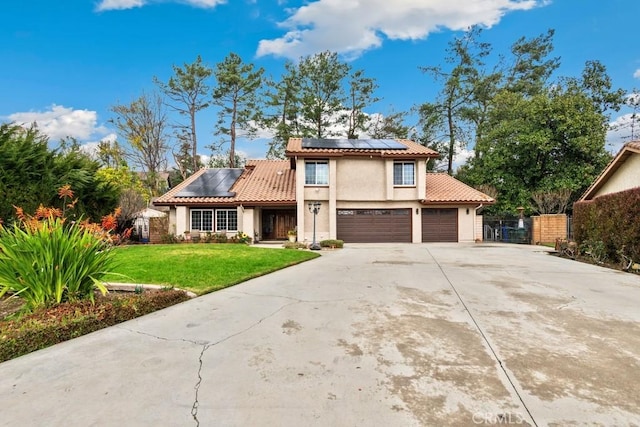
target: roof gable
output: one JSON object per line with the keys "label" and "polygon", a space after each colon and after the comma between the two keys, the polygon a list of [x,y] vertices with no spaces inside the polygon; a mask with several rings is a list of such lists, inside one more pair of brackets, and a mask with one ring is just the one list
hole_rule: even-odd
{"label": "roof gable", "polygon": [[446,203],[477,204],[484,204],[486,205],[495,203],[495,199],[475,189],[445,173],[427,173],[426,180],[426,198],[420,202],[424,204],[442,204]]}
{"label": "roof gable", "polygon": [[640,155],[640,141],[635,141],[625,144],[615,157],[610,162],[580,198],[579,201],[591,200],[596,196],[598,192],[628,159],[633,155]]}

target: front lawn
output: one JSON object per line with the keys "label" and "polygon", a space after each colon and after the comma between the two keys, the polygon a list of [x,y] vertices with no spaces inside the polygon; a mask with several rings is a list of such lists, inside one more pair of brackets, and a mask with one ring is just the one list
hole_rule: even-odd
{"label": "front lawn", "polygon": [[317,253],[307,251],[260,248],[239,244],[212,244],[195,243],[191,244],[147,245],[132,245],[116,248],[115,267],[114,272],[124,276],[115,275],[104,277],[107,282],[128,282],[172,286],[191,291],[199,295],[224,288],[319,256]]}

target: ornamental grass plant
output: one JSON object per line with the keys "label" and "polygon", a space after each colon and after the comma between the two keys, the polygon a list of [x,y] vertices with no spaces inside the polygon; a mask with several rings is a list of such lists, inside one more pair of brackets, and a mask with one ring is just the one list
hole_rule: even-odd
{"label": "ornamental grass plant", "polygon": [[[61,210],[41,206],[33,216],[24,213],[20,208],[16,208],[18,220],[11,225],[5,226],[0,225],[0,297],[9,294],[24,301],[23,311],[31,312],[40,307],[87,299],[93,302],[95,289],[104,294],[107,290],[101,279],[114,267],[112,248],[114,242],[113,231],[115,227],[117,212],[103,218],[102,224],[95,224],[88,221],[72,222],[66,221]],[[65,197],[73,193],[66,187]]]}

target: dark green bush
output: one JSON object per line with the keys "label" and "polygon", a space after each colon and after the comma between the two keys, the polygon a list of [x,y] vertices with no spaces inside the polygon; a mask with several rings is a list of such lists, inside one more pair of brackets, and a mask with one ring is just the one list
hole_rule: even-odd
{"label": "dark green bush", "polygon": [[602,242],[602,250],[608,262],[620,262],[617,252],[621,250],[635,260],[640,260],[640,214],[640,187],[629,190],[597,197],[593,201],[574,203],[574,238],[581,247],[588,242]]}
{"label": "dark green bush", "polygon": [[327,239],[329,240],[323,240],[319,242],[320,246],[322,247],[333,248],[343,248],[344,244],[344,240]]}
{"label": "dark green bush", "polygon": [[140,294],[109,294],[105,297],[98,297],[93,305],[90,301],[79,301],[59,304],[49,308],[37,310],[30,314],[14,320],[0,322],[0,362],[4,361],[110,326],[159,310],[189,299],[188,295],[184,291],[176,290],[162,290],[155,292],[144,292]]}
{"label": "dark green bush", "polygon": [[308,245],[303,242],[291,242],[287,241],[283,243],[283,247],[286,249],[306,249]]}

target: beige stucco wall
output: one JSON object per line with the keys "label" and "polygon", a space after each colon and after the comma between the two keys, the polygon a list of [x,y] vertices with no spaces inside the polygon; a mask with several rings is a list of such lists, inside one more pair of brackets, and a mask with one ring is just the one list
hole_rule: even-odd
{"label": "beige stucco wall", "polygon": [[[393,159],[347,158],[329,159],[329,186],[305,186],[304,159],[296,159],[296,184],[298,240],[310,243],[313,239],[313,216],[309,211],[307,204],[311,201],[318,201],[322,203],[316,222],[316,240],[335,239],[337,235],[336,216],[337,209],[393,209],[410,208],[412,217],[412,241],[419,244],[422,240],[421,204],[417,201],[425,199],[426,161],[416,161],[416,187],[393,187]],[[474,242],[476,234],[475,206],[458,207],[458,236],[460,242]]]}
{"label": "beige stucco wall", "polygon": [[458,207],[458,238],[459,242],[474,242],[476,237],[475,234],[476,223],[475,214],[475,207],[470,206]]}
{"label": "beige stucco wall", "polygon": [[254,237],[254,208],[245,208],[242,206],[238,206],[238,230],[243,232],[253,239]]}
{"label": "beige stucco wall", "polygon": [[189,230],[190,225],[189,212],[188,208],[185,206],[176,206],[176,222],[175,224],[176,236],[182,236],[186,230]]}
{"label": "beige stucco wall", "polygon": [[380,159],[373,160],[368,158],[357,158],[355,159],[341,159],[336,162],[336,181],[341,184],[337,188],[336,198],[339,200],[386,200],[386,184],[387,178],[384,160]]}
{"label": "beige stucco wall", "polygon": [[640,154],[632,154],[622,165],[605,183],[598,191],[594,197],[600,196],[606,194],[622,191],[640,186]]}

